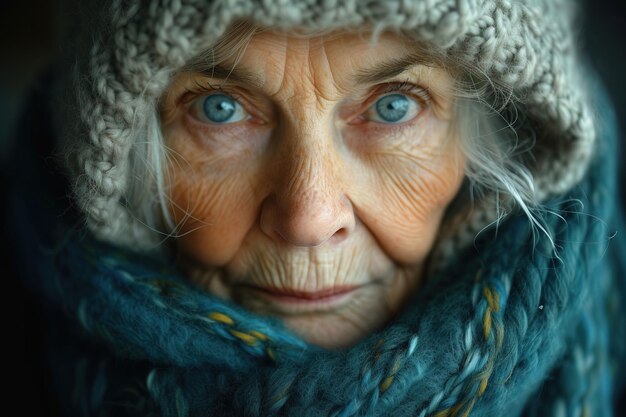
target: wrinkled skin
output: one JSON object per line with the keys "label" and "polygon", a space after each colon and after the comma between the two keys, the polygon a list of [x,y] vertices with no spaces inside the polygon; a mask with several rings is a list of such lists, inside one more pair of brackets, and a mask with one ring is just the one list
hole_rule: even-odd
{"label": "wrinkled skin", "polygon": [[[372,46],[368,37],[349,33],[320,37],[294,37],[273,32],[256,33],[235,67],[255,73],[258,83],[221,79],[190,72],[177,75],[163,98],[161,112],[164,140],[169,148],[168,181],[171,215],[180,227],[176,243],[190,279],[212,293],[234,301],[257,313],[281,317],[287,326],[310,342],[330,349],[349,346],[387,324],[424,281],[424,266],[437,234],[444,211],[459,190],[463,178],[464,160],[452,127],[452,78],[441,69],[416,65],[391,78],[375,82],[355,83],[354,74],[388,60],[406,56],[415,47],[399,36],[387,32]],[[218,125],[206,120],[201,102],[219,86],[224,94],[233,95],[245,113],[245,119]],[[411,100],[415,116],[399,124],[376,121],[373,105],[382,96],[398,89],[405,83],[401,93]],[[258,287],[309,292],[358,285],[338,302],[286,301],[262,291]]]}

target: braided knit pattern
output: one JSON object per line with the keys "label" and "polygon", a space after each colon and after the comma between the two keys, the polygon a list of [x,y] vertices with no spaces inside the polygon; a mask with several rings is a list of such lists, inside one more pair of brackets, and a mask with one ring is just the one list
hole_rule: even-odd
{"label": "braided knit pattern", "polygon": [[[611,231],[601,219],[611,219],[614,214],[611,196],[615,193],[614,137],[608,135],[583,181],[562,199],[548,202],[548,207],[556,213],[547,223],[559,246],[558,258],[544,239],[533,243],[531,230],[524,216],[512,216],[500,226],[497,237],[483,235],[474,249],[461,252],[415,296],[392,324],[349,349],[329,350],[306,344],[276,321],[214,297],[191,284],[164,260],[127,251],[88,236],[71,236],[57,250],[46,252],[38,262],[46,270],[36,289],[63,312],[62,329],[75,328],[72,337],[59,337],[57,355],[52,358],[58,380],[70,385],[71,409],[91,410],[100,417],[127,415],[176,417],[217,416],[500,416],[612,416],[613,382],[626,361],[626,349],[611,338],[611,333],[623,334],[625,276],[617,276],[604,257]],[[78,350],[81,360],[58,361],[79,340],[88,341],[93,348]],[[604,114],[599,125],[615,126]]]}
{"label": "braided knit pattern", "polygon": [[[133,144],[145,141],[148,121],[173,72],[220,37],[235,18],[247,18],[260,25],[285,28],[319,29],[370,26],[376,34],[386,29],[402,29],[477,66],[494,80],[509,85],[531,111],[530,117],[541,132],[543,127],[556,134],[544,138],[533,171],[537,195],[540,200],[565,191],[580,180],[587,166],[596,134],[579,74],[570,26],[573,2],[561,0],[514,1],[510,0],[327,0],[277,1],[263,0],[182,0],[134,1],[110,0],[106,1],[80,1],[77,20],[82,22],[78,32],[70,32],[76,46],[67,50],[76,70],[64,73],[59,83],[64,92],[77,92],[67,98],[67,105],[59,107],[57,116],[59,135],[68,156],[68,167],[76,200],[86,217],[87,224],[99,238],[137,249],[153,247],[160,237],[137,219],[125,205],[124,196],[130,181],[129,156]],[[456,241],[455,247],[463,245],[494,218],[477,209],[463,221],[462,230],[450,233],[449,241]]]}

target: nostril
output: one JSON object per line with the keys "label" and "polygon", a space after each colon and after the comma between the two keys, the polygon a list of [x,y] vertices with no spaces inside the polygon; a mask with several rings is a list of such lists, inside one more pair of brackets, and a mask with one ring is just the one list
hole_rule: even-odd
{"label": "nostril", "polygon": [[344,240],[345,240],[348,235],[348,229],[344,227],[343,227],[338,230],[331,236],[329,240],[334,243],[338,243]]}

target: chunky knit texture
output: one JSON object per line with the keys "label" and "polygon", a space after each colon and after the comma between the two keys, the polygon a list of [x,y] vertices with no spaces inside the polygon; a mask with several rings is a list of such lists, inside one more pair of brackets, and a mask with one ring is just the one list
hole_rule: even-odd
{"label": "chunky knit texture", "polygon": [[[525,217],[510,217],[501,225],[496,236],[483,234],[475,246],[458,253],[438,275],[434,275],[391,324],[349,349],[327,350],[307,344],[284,328],[278,320],[262,317],[214,297],[189,283],[167,259],[140,254],[94,239],[73,216],[68,224],[59,213],[48,206],[59,201],[64,189],[50,195],[52,176],[29,154],[16,162],[10,210],[12,231],[27,285],[40,295],[47,305],[48,361],[53,370],[54,387],[68,415],[193,417],[200,416],[521,416],[613,416],[612,401],[626,374],[626,256],[624,216],[616,207],[616,127],[613,112],[598,86],[597,120],[600,133],[594,160],[582,181],[565,195],[546,203],[555,214],[548,223],[559,247],[558,258],[544,239],[534,243]],[[41,132],[21,139],[25,149],[42,140]],[[40,122],[43,111],[32,114]]]}
{"label": "chunky knit texture", "polygon": [[[263,26],[286,28],[315,29],[371,26],[376,34],[386,29],[403,29],[459,58],[476,65],[494,80],[509,85],[529,110],[530,123],[540,132],[550,132],[541,136],[532,169],[537,196],[540,200],[567,190],[580,179],[587,166],[596,134],[588,106],[572,29],[574,2],[567,0],[512,1],[508,0],[350,0],[339,2],[332,0],[275,1],[229,0],[218,1],[182,0],[145,2],[107,1],[80,1],[77,32],[69,32],[76,45],[67,47],[70,62],[78,62],[74,72],[63,71],[62,89],[70,94],[65,104],[58,107],[59,135],[70,157],[68,166],[77,202],[85,214],[87,224],[100,238],[132,248],[153,248],[163,237],[152,231],[125,206],[124,197],[129,185],[129,154],[134,144],[145,141],[150,121],[147,116],[154,109],[173,72],[217,39],[236,18],[246,18]],[[446,233],[447,254],[469,242],[479,230],[495,220],[494,211],[483,205],[457,225],[457,229]]]}

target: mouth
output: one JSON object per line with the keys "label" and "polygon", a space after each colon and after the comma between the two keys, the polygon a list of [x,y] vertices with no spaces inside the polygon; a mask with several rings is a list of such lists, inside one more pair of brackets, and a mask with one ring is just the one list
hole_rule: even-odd
{"label": "mouth", "polygon": [[335,287],[330,287],[322,290],[310,292],[306,291],[301,291],[293,289],[282,289],[262,287],[255,287],[260,291],[262,291],[274,297],[282,299],[289,302],[307,302],[328,300],[351,292],[358,288],[360,286],[339,286]]}
{"label": "mouth", "polygon": [[272,305],[278,312],[291,314],[329,311],[337,309],[346,303],[362,286],[339,286],[331,287],[316,291],[304,291],[286,288],[275,288],[246,285],[247,288],[253,291]]}

